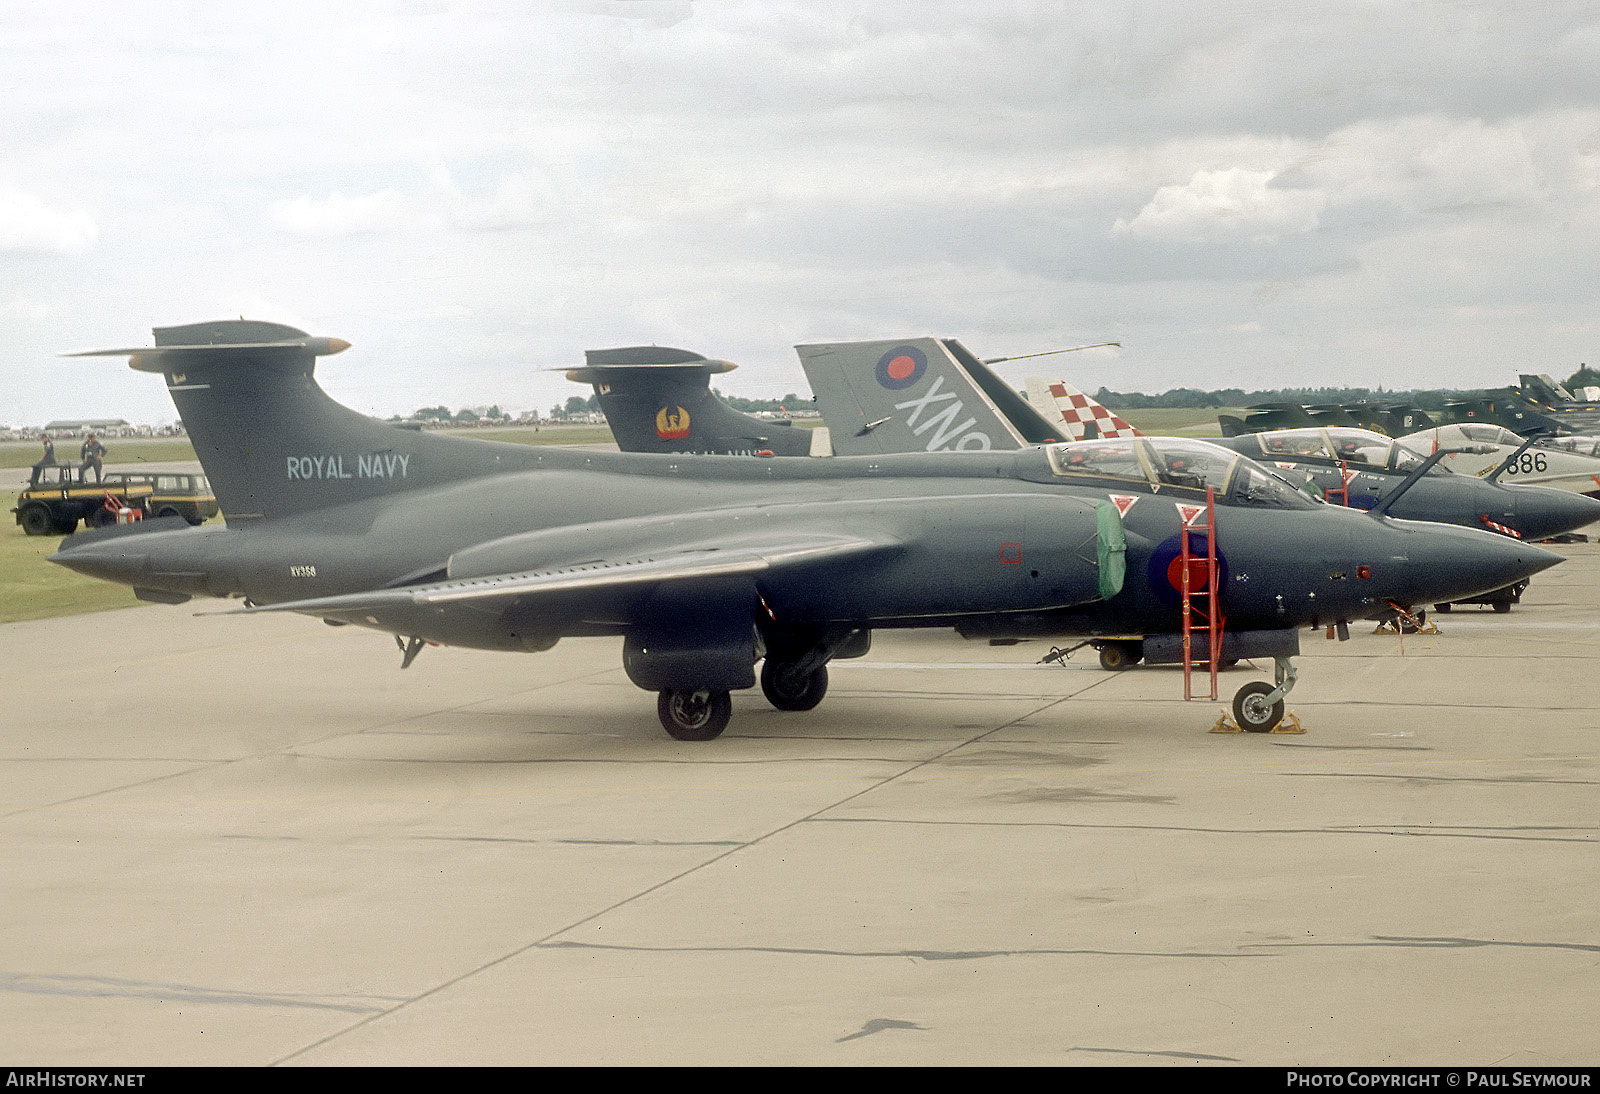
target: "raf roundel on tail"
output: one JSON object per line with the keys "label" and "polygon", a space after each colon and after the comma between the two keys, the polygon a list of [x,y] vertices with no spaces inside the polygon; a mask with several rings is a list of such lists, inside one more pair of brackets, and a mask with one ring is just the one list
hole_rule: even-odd
{"label": "raf roundel on tail", "polygon": [[904,390],[916,384],[926,370],[928,357],[914,346],[898,346],[883,355],[877,363],[875,372],[878,383],[885,388],[892,390]]}

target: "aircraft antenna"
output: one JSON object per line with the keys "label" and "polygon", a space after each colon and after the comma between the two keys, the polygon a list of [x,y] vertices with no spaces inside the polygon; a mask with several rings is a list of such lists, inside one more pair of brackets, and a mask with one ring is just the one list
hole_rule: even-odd
{"label": "aircraft antenna", "polygon": [[982,364],[989,365],[1004,362],[1089,349],[1093,348],[1114,347],[1121,348],[1121,342],[1106,342],[1065,348],[1017,356],[982,359]]}

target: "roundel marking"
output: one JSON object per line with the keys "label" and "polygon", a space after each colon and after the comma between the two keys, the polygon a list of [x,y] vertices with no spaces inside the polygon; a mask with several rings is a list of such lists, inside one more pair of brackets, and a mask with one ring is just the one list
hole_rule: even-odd
{"label": "roundel marking", "polygon": [[[1183,571],[1179,539],[1176,534],[1159,543],[1152,551],[1147,572],[1150,590],[1157,600],[1170,606],[1180,605]],[[1191,593],[1203,590],[1205,581],[1206,545],[1203,534],[1190,531],[1188,535],[1191,554]],[[1225,590],[1230,569],[1228,559],[1218,551],[1218,590]]]}
{"label": "roundel marking", "polygon": [[690,417],[687,411],[679,406],[662,407],[656,416],[655,429],[657,436],[664,440],[676,440],[688,437],[690,430]]}
{"label": "roundel marking", "polygon": [[877,382],[885,388],[892,390],[902,390],[911,386],[921,379],[926,370],[927,362],[926,355],[917,348],[909,346],[899,346],[884,354],[877,363],[875,371]]}
{"label": "roundel marking", "polygon": [[[1203,555],[1198,558],[1191,557],[1189,564],[1191,593],[1205,590],[1208,568],[1207,560]],[[1183,561],[1180,555],[1175,555],[1167,567],[1167,579],[1173,588],[1181,592],[1183,576]]]}

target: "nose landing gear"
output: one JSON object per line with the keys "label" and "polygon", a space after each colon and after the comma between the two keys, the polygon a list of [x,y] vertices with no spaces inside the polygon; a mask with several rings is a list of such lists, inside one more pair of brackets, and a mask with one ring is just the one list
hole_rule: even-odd
{"label": "nose landing gear", "polygon": [[1262,681],[1253,681],[1241,687],[1232,700],[1232,722],[1224,715],[1213,728],[1212,732],[1303,733],[1304,730],[1294,713],[1286,713],[1285,697],[1297,682],[1297,672],[1290,657],[1275,657],[1275,686]]}

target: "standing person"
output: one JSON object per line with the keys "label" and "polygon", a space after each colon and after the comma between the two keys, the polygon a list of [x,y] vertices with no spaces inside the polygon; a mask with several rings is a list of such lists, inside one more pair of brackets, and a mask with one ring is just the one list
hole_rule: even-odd
{"label": "standing person", "polygon": [[80,470],[80,476],[85,482],[88,468],[93,467],[96,477],[96,484],[102,482],[103,458],[107,451],[106,447],[98,441],[96,434],[91,431],[80,450],[81,461]]}
{"label": "standing person", "polygon": [[43,434],[41,438],[43,446],[42,458],[33,465],[36,468],[56,465],[56,460],[53,442],[48,434]]}

